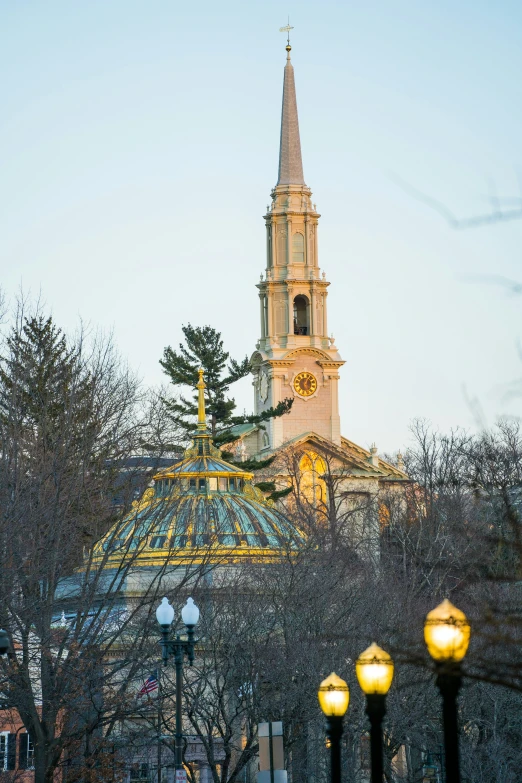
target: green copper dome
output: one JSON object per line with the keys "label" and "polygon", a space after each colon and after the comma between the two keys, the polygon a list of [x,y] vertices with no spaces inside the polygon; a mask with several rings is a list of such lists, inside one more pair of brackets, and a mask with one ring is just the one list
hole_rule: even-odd
{"label": "green copper dome", "polygon": [[154,487],[147,490],[125,520],[110,531],[96,545],[95,556],[107,558],[107,566],[112,567],[127,553],[134,557],[137,565],[149,566],[170,560],[182,562],[214,561],[233,562],[239,559],[273,559],[289,549],[297,549],[304,541],[303,534],[252,485],[253,474],[236,465],[225,462],[213,444],[205,425],[203,395],[204,384],[200,373],[199,391],[200,401],[198,429],[182,461],[154,475]]}

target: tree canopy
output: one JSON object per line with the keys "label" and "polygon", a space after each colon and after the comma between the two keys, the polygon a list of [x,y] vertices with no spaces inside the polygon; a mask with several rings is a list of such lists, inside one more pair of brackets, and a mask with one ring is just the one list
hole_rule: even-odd
{"label": "tree canopy", "polygon": [[[52,783],[68,760],[74,760],[74,769],[68,767],[67,780],[85,780],[84,769],[102,768],[105,751],[115,746],[110,732],[127,709],[134,710],[133,677],[141,677],[147,642],[142,620],[133,621],[146,601],[157,600],[157,583],[150,586],[122,624],[112,622],[121,600],[119,581],[131,571],[136,554],[123,552],[117,578],[103,582],[105,560],[92,558],[92,545],[100,534],[110,528],[115,541],[126,523],[125,509],[129,509],[135,475],[129,458],[138,453],[142,438],[148,436],[148,416],[139,385],[106,339],[87,341],[82,333],[70,340],[51,318],[38,313],[20,316],[1,338],[0,375],[0,626],[10,634],[11,653],[0,661],[2,696],[8,695],[9,710],[1,710],[2,728],[11,730],[10,715],[17,713],[31,740],[36,783]],[[124,633],[128,647],[144,651],[133,661],[121,650]],[[115,647],[118,657],[105,667],[105,657]],[[102,777],[88,777],[93,783]]]}
{"label": "tree canopy", "polygon": [[[205,396],[209,428],[216,442],[223,443],[235,440],[236,436],[229,431],[233,425],[246,423],[259,424],[272,418],[286,414],[290,411],[293,400],[287,399],[260,414],[245,414],[241,416],[234,415],[237,406],[234,398],[228,396],[231,385],[250,373],[251,367],[248,356],[239,361],[230,357],[229,352],[225,350],[221,334],[211,326],[198,327],[187,324],[182,327],[185,343],[180,343],[177,351],[169,346],[164,349],[163,357],[160,361],[161,366],[175,388],[184,387],[194,390],[198,381],[198,370],[203,367],[206,385]],[[166,401],[170,412],[175,423],[184,429],[187,435],[193,431],[197,412],[197,393],[193,393],[190,399],[179,390],[176,399]]]}
{"label": "tree canopy", "polygon": [[13,329],[6,339],[6,353],[0,359],[0,414],[4,424],[18,427],[18,436],[35,437],[44,446],[49,446],[64,436],[64,416],[71,428],[85,427],[89,420],[92,425],[94,418],[94,411],[89,399],[93,392],[92,379],[82,363],[77,349],[68,345],[65,335],[53,322],[51,317],[45,318],[39,314],[24,319],[20,326]]}

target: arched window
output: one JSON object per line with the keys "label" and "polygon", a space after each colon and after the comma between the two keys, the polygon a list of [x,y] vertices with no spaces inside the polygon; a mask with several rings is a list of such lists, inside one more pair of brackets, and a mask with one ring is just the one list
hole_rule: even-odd
{"label": "arched window", "polygon": [[292,240],[292,257],[293,263],[304,263],[304,238],[303,234],[299,233],[294,233]]}
{"label": "arched window", "polygon": [[322,457],[312,451],[304,453],[299,463],[300,475],[300,491],[307,501],[312,505],[321,507],[325,505],[327,497],[326,484],[324,477],[327,472],[327,467],[325,462]]}
{"label": "arched window", "polygon": [[299,335],[309,335],[309,304],[307,298],[301,294],[295,297],[293,306],[294,312],[294,334]]}

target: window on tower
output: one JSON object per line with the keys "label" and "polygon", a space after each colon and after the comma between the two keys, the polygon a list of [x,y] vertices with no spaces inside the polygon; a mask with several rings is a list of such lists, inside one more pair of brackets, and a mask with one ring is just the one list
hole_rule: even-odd
{"label": "window on tower", "polygon": [[293,308],[294,312],[294,334],[299,335],[309,335],[309,303],[307,298],[303,295],[295,296]]}
{"label": "window on tower", "polygon": [[292,257],[293,263],[304,263],[304,238],[303,234],[299,233],[294,233],[292,240]]}

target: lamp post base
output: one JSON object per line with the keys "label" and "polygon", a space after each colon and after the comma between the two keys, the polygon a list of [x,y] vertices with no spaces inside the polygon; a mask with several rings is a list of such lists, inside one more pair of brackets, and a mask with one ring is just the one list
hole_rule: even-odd
{"label": "lamp post base", "polygon": [[326,722],[326,732],[327,736],[330,741],[331,771],[331,783],[341,783],[341,746],[340,742],[343,731],[343,721],[342,717],[332,716],[328,716]]}
{"label": "lamp post base", "polygon": [[369,719],[370,723],[371,775],[371,783],[382,783],[383,779],[383,754],[382,731],[382,724],[386,711],[385,696],[380,694],[367,694],[366,699],[366,713]]}
{"label": "lamp post base", "polygon": [[452,665],[441,667],[437,676],[436,683],[443,699],[443,724],[445,755],[446,783],[460,783],[459,745],[458,734],[457,698],[461,683],[460,667],[457,663]]}

